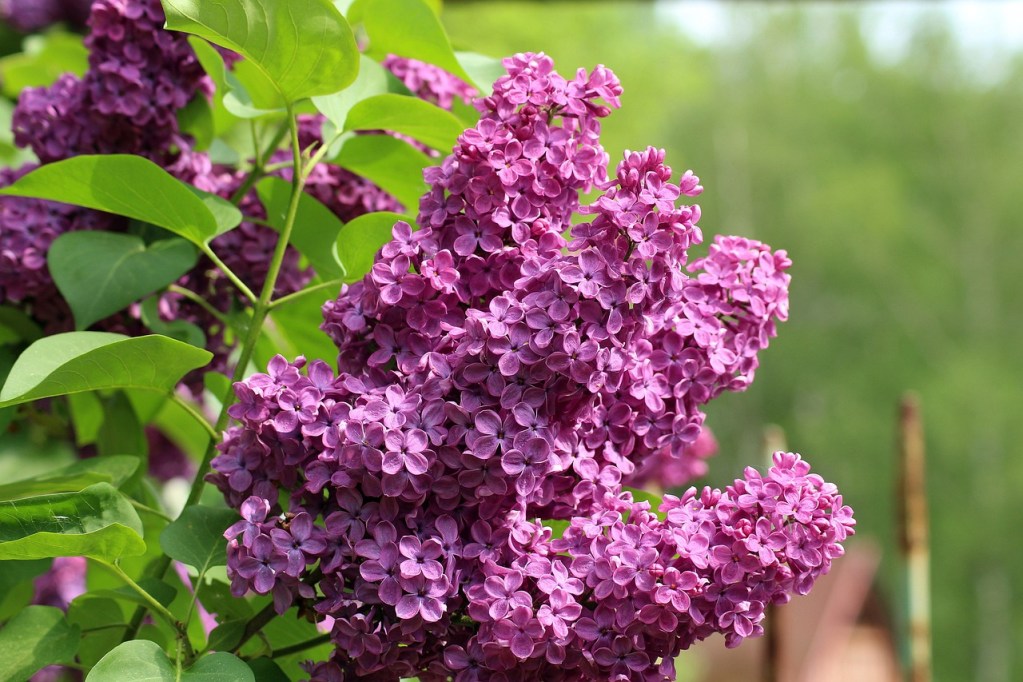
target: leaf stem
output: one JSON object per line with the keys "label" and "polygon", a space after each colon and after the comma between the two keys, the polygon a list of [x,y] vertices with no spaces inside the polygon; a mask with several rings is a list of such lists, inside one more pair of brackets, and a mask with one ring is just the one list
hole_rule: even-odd
{"label": "leaf stem", "polygon": [[[265,176],[267,169],[264,162],[272,156],[273,152],[280,144],[290,129],[290,125],[281,125],[265,151],[261,153],[255,138],[255,123],[253,122],[254,149],[256,154],[253,167],[243,182],[230,198],[231,203],[237,206],[260,179]],[[293,121],[294,117],[289,108],[289,116]]]}
{"label": "leaf stem", "polygon": [[134,499],[128,498],[133,507],[139,511],[151,514],[160,518],[168,522],[173,522],[174,519],[162,511],[144,504]]}
{"label": "leaf stem", "polygon": [[232,325],[226,316],[215,308],[201,296],[195,292],[189,289],[176,284],[172,284],[167,287],[168,292],[175,293],[202,307],[208,313],[227,327]]}
{"label": "leaf stem", "polygon": [[[299,141],[299,131],[293,108],[289,105],[288,114],[294,169],[294,174],[288,211],[259,297],[255,298],[247,287],[243,290],[254,303],[252,315],[234,369],[231,386],[243,378],[270,309],[271,300],[298,212],[298,208],[308,174],[315,165],[314,160],[323,156],[319,154],[305,166]],[[205,477],[210,471],[212,461],[217,452],[218,437],[214,437],[211,442],[197,471],[185,507],[194,506],[199,502],[206,484]],[[221,411],[212,431],[219,436],[225,429],[229,420],[228,408],[234,403],[233,394],[223,395]],[[125,636],[124,641],[135,638],[147,610],[142,607],[133,614],[131,625]],[[164,577],[171,568],[172,561],[169,556],[163,555],[153,564],[153,574]],[[215,254],[206,247],[207,254],[214,260]]]}
{"label": "leaf stem", "polygon": [[148,608],[161,617],[176,631],[178,640],[182,643],[188,656],[194,655],[185,627],[174,615],[148,592],[134,581],[118,564],[96,560],[99,564],[107,568],[122,580],[130,588],[134,591],[148,604]]}
{"label": "leaf stem", "polygon": [[271,658],[279,658],[304,651],[311,648],[330,642],[332,637],[327,633],[317,637],[300,643],[274,650],[271,655]]}
{"label": "leaf stem", "polygon": [[204,243],[201,247],[204,254],[213,262],[216,267],[222,271],[235,286],[249,301],[254,302],[257,300],[255,295],[252,291],[214,252],[209,244]]}
{"label": "leaf stem", "polygon": [[219,434],[202,414],[192,405],[182,397],[176,393],[171,393],[171,401],[176,404],[198,423],[206,432],[210,437],[214,443],[219,439]]}
{"label": "leaf stem", "polygon": [[326,289],[338,289],[345,282],[341,278],[320,283],[281,297],[275,300],[270,303],[270,308],[273,309],[279,306],[284,305],[309,294],[317,292]]}

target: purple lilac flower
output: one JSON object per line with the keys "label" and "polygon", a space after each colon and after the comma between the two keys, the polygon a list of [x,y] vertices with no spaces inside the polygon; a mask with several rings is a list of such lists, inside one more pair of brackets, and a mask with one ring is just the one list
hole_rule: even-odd
{"label": "purple lilac flower", "polygon": [[479,95],[476,89],[440,68],[419,60],[390,55],[381,63],[400,80],[418,97],[446,109],[450,109],[456,99],[466,104],[471,104],[473,99]]}
{"label": "purple lilac flower", "polygon": [[83,26],[89,14],[91,0],[0,0],[0,18],[23,33],[31,33],[39,31],[57,23],[66,23],[72,26]]}
{"label": "purple lilac flower", "polygon": [[[229,532],[229,571],[236,591],[292,591],[291,604],[318,578],[322,596],[308,604],[332,623],[332,660],[308,667],[313,680],[380,679],[415,675],[423,679],[672,680],[674,656],[716,631],[731,645],[761,632],[764,606],[804,592],[829,568],[854,524],[835,487],[812,474],[799,456],[780,452],[767,475],[751,470],[724,491],[707,489],[665,498],[658,515],[623,491],[623,483],[675,467],[679,483],[700,471],[712,443],[700,407],[724,391],[744,389],[752,379],[759,353],[787,314],[788,258],[751,239],[717,238],[705,258],[689,263],[687,250],[701,241],[698,206],[678,203],[703,189],[689,171],[676,184],[660,150],[631,151],[608,178],[599,122],[617,105],[621,87],[603,66],[565,80],[542,53],[505,59],[508,74],[497,81],[492,96],[475,100],[482,117],[440,165],[425,172],[430,189],[421,199],[416,231],[399,222],[368,275],[325,304],[323,328],[339,347],[338,372],[277,356],[265,372],[237,384],[236,426],[226,433],[210,479],[246,517]],[[301,552],[301,576],[288,564],[287,546],[266,545],[281,520],[306,515],[324,520],[323,550]],[[300,415],[330,423],[327,413],[337,414],[337,425],[306,432]],[[559,519],[567,528],[560,538],[535,519]],[[603,192],[590,206],[580,207],[579,192],[594,189]],[[593,215],[590,223],[572,220],[579,212]]]}

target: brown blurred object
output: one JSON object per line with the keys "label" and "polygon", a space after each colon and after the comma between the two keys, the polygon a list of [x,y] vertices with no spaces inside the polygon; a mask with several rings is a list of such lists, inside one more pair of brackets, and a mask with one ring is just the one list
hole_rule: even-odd
{"label": "brown blurred object", "polygon": [[[850,543],[846,556],[835,562],[832,571],[818,581],[809,595],[795,598],[789,603],[774,610],[774,626],[780,635],[774,640],[776,648],[774,662],[776,682],[899,682],[902,678],[888,611],[874,588],[874,579],[880,559],[880,551],[872,542],[860,540]],[[685,656],[685,667],[698,668],[701,672],[690,678],[695,682],[742,682],[763,679],[767,638],[749,639],[736,649],[726,649],[722,637],[715,637],[695,645]]]}

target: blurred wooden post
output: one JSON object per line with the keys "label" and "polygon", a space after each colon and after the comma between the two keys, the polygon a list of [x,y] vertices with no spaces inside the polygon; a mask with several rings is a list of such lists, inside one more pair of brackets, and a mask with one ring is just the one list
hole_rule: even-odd
{"label": "blurred wooden post", "polygon": [[[765,630],[764,643],[764,658],[762,668],[762,682],[780,682],[782,666],[781,644],[783,635],[778,608],[772,604],[766,604],[765,609],[764,626]],[[764,428],[762,435],[762,449],[767,467],[773,466],[773,452],[787,450],[785,431],[779,425],[769,425]]]}
{"label": "blurred wooden post", "polygon": [[925,446],[919,400],[915,394],[908,393],[903,396],[900,407],[899,434],[900,489],[897,491],[901,509],[900,519],[901,545],[906,568],[909,666],[911,682],[931,682],[931,633],[928,516],[926,490]]}

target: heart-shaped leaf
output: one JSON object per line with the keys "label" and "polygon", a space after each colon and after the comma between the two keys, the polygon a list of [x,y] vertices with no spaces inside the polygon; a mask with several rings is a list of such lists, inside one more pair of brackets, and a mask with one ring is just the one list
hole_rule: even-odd
{"label": "heart-shaped leaf", "polygon": [[187,372],[207,364],[213,355],[209,352],[167,337],[155,335],[130,338],[122,335],[100,332],[71,332],[46,337],[35,342],[18,357],[0,393],[0,407],[26,402],[40,398],[113,388],[136,388],[168,392]]}
{"label": "heart-shaped leaf", "polygon": [[69,492],[76,492],[96,483],[104,482],[117,487],[129,479],[138,467],[139,461],[138,457],[123,455],[96,457],[81,461],[41,474],[0,485],[0,500],[11,500],[50,493]]}
{"label": "heart-shaped leaf", "polygon": [[376,254],[392,237],[392,231],[396,222],[404,221],[414,225],[414,219],[409,216],[388,212],[373,212],[359,217],[347,223],[340,233],[338,239],[338,249],[346,271],[345,280],[351,282],[361,279],[372,267]]}
{"label": "heart-shaped leaf", "polygon": [[163,530],[160,536],[160,544],[166,554],[176,560],[194,567],[203,575],[210,567],[227,565],[226,542],[223,531],[240,518],[235,510],[200,506],[192,506],[183,510],[180,516]]}
{"label": "heart-shaped leaf", "polygon": [[161,648],[154,641],[134,640],[119,645],[100,660],[86,678],[86,682],[255,682],[255,678],[250,668],[242,661],[231,654],[222,652],[205,655],[189,668],[177,672],[174,664]]}
{"label": "heart-shaped leaf", "polygon": [[181,182],[154,163],[140,156],[126,155],[81,155],[42,166],[23,176],[11,185],[0,190],[0,195],[22,196],[50,200],[87,207],[132,218],[159,226],[200,246],[241,223],[241,215],[238,209],[223,199]]}
{"label": "heart-shaped leaf", "polygon": [[359,52],[352,32],[344,18],[329,0],[216,0],[162,0],[167,19],[166,28],[194,34],[239,53],[259,69],[273,85],[283,102],[292,103],[311,96],[331,94],[345,88],[356,79],[359,63]]}
{"label": "heart-shaped leaf", "polygon": [[133,235],[94,231],[78,231],[63,234],[54,241],[47,254],[47,264],[56,285],[71,308],[78,329],[86,328],[95,322],[121,310],[137,300],[175,281],[193,267],[198,259],[195,247],[183,239],[162,240],[147,246],[142,239]]}
{"label": "heart-shaped leaf", "polygon": [[11,619],[0,631],[0,680],[25,680],[43,667],[57,663],[70,662],[77,650],[81,637],[79,627],[68,624],[63,612],[57,608],[45,606],[28,606]]}
{"label": "heart-shaped leaf", "polygon": [[[336,249],[336,241],[343,224],[328,208],[308,194],[303,194],[300,198],[290,242],[309,262],[320,276],[326,279],[335,279],[341,277],[342,269]],[[291,183],[277,177],[268,177],[258,183],[257,192],[266,210],[268,223],[279,231],[285,223],[292,189]]]}
{"label": "heart-shaped leaf", "polygon": [[439,162],[417,150],[407,143],[388,135],[362,135],[346,140],[335,161],[338,165],[370,180],[397,198],[408,211],[418,208],[419,199],[429,189],[423,178],[423,168]]}
{"label": "heart-shaped leaf", "polygon": [[85,556],[111,562],[125,556],[138,556],[145,552],[146,546],[142,538],[142,523],[128,499],[108,483],[98,483],[75,493],[61,493],[32,497],[19,500],[0,502],[0,559],[32,559],[63,556]]}
{"label": "heart-shaped leaf", "polygon": [[451,113],[419,98],[388,93],[374,96],[359,102],[352,107],[347,116],[344,130],[386,130],[404,134],[445,153],[450,152],[464,128],[458,118]]}

